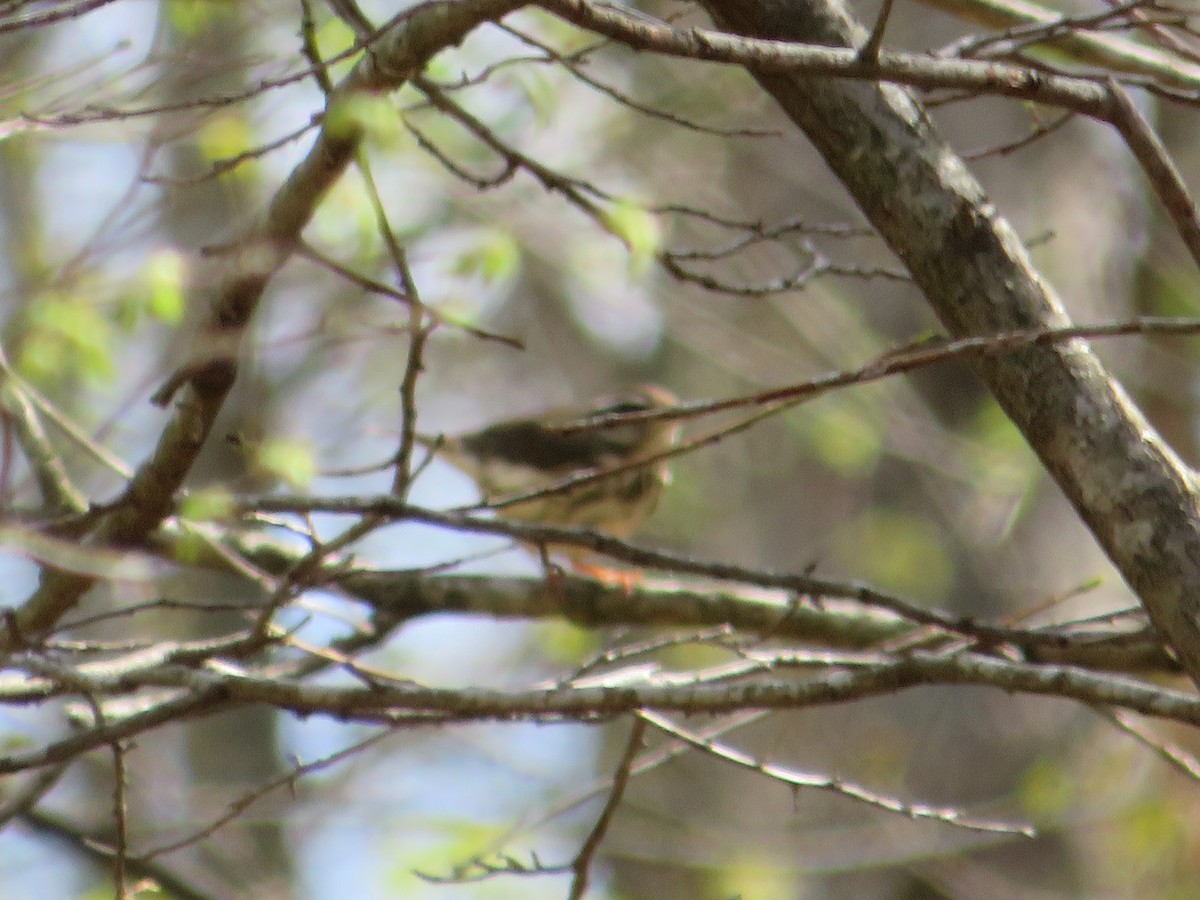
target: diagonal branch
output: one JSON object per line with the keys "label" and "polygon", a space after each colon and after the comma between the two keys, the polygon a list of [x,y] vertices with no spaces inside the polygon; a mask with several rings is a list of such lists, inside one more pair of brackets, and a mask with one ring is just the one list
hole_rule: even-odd
{"label": "diagonal branch", "polygon": [[[169,514],[174,495],[190,470],[236,377],[238,347],[269,281],[290,257],[318,204],[346,169],[360,146],[363,129],[346,111],[348,99],[359,93],[390,91],[407,82],[437,51],[460,42],[473,28],[522,6],[520,0],[474,0],[470,3],[444,2],[423,3],[397,18],[329,98],[329,112],[311,150],[275,194],[259,221],[233,242],[226,256],[207,319],[185,365],[171,377],[153,399],[164,407],[181,390],[182,394],[148,459],[137,469],[122,495],[101,516],[89,540],[100,545],[129,546],[142,540]],[[12,648],[52,627],[94,583],[92,578],[52,569],[45,571],[38,589],[18,611],[0,642],[0,647]]]}
{"label": "diagonal branch", "polygon": [[1037,836],[1035,829],[1030,825],[991,819],[982,819],[968,815],[956,808],[906,801],[894,796],[887,796],[838,776],[816,775],[762,759],[711,738],[704,738],[675,723],[667,716],[645,711],[638,714],[641,720],[706,754],[760,774],[797,790],[804,788],[830,792],[887,812],[915,819],[927,819],[952,825],[963,829],[1002,834],[1015,834],[1030,838]]}
{"label": "diagonal branch", "polygon": [[60,456],[44,430],[40,417],[11,368],[2,348],[0,348],[0,419],[10,423],[38,484],[45,509],[56,511],[82,512],[87,506],[86,499],[73,483]]}
{"label": "diagonal branch", "polygon": [[[1035,270],[1024,247],[953,150],[944,143],[911,93],[893,86],[757,71],[755,77],[811,140],[867,216],[907,267],[943,324],[957,337],[1004,330],[1062,326],[1070,322],[1060,300]],[[1192,472],[1166,446],[1083,340],[1029,348],[977,362],[978,369],[999,401],[1141,601],[1193,680],[1200,680],[1200,599],[1193,588],[1200,580],[1200,502]],[[862,41],[864,32],[836,0],[706,0],[705,5],[721,27],[750,36],[851,47]]]}

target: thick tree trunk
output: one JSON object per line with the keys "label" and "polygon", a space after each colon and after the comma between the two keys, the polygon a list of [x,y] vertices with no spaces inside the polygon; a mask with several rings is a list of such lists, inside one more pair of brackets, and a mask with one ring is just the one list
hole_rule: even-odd
{"label": "thick tree trunk", "polygon": [[[1069,321],[1059,300],[1034,269],[1019,239],[953,150],[944,143],[910,92],[895,86],[783,74],[755,76],[819,150],[860,207],[907,267],[945,327],[955,336],[1063,326]],[[1008,416],[1013,420],[1142,602],[1195,681],[1200,681],[1200,522],[1193,473],[1165,445],[1083,341],[1035,346],[979,361],[979,370]],[[721,28],[746,36],[839,46],[860,45],[866,36],[837,0],[702,0]]]}

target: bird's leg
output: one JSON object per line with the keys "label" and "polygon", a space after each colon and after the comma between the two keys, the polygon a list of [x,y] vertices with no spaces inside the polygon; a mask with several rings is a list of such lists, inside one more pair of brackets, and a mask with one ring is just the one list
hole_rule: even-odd
{"label": "bird's leg", "polygon": [[627,597],[633,593],[633,588],[641,582],[643,573],[635,569],[618,569],[598,563],[589,562],[582,556],[577,557],[573,556],[571,560],[573,570],[579,573],[609,586],[620,586]]}
{"label": "bird's leg", "polygon": [[566,602],[563,585],[565,576],[564,569],[550,559],[547,545],[539,542],[536,546],[543,569],[547,589],[553,598],[562,603]]}

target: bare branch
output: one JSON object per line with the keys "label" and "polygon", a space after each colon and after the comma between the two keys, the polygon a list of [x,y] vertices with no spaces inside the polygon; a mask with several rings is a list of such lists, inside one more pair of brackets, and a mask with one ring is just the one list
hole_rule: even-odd
{"label": "bare branch", "polygon": [[[252,704],[263,704],[301,715],[323,714],[345,721],[402,724],[412,727],[473,721],[598,721],[638,710],[671,711],[694,715],[750,710],[795,709],[853,701],[924,686],[973,685],[995,687],[1002,691],[1060,698],[1091,705],[1106,705],[1193,725],[1200,724],[1200,697],[1118,676],[1101,675],[1072,667],[1024,663],[967,652],[951,654],[916,652],[889,660],[877,654],[826,654],[822,659],[830,669],[801,682],[775,679],[765,674],[728,683],[697,683],[693,676],[596,687],[517,691],[434,689],[399,680],[362,687],[339,687],[260,675],[228,666],[197,671],[170,665],[116,679],[70,671],[69,682],[97,696],[139,688],[165,688],[185,691],[185,695],[103,725],[96,725],[55,743],[0,755],[0,775],[61,763],[86,751],[190,715]],[[814,654],[797,655],[808,666],[822,660]],[[787,661],[778,654],[777,665]]]}
{"label": "bare branch", "polygon": [[[934,311],[955,338],[1021,328],[1058,328],[1070,324],[1062,303],[1034,268],[1026,250],[952,149],[944,143],[911,93],[886,85],[866,86],[837,79],[815,79],[786,73],[781,66],[772,72],[756,68],[755,76],[811,140],[899,258],[903,259]],[[1169,641],[1192,678],[1200,683],[1200,601],[1193,588],[1200,578],[1200,502],[1193,473],[1161,439],[1084,343],[1067,341],[979,359],[979,370],[1004,411],[1020,430]],[[757,0],[706,0],[705,5],[722,28],[742,33],[837,45],[850,55],[864,34],[838,0],[792,0],[787,17],[770,16]],[[1119,99],[1109,87],[1038,74],[1033,80],[1050,86],[1056,104],[1107,120],[1114,120]],[[681,51],[688,41],[670,30],[641,25],[645,44],[661,39]],[[888,153],[848,154],[847,148],[872,146],[886,133]],[[1094,93],[1098,87],[1110,93],[1106,100]],[[1029,84],[1016,71],[1017,84]]]}
{"label": "bare branch", "polygon": [[638,756],[642,748],[648,721],[640,715],[634,722],[623,754],[612,779],[608,797],[598,818],[571,865],[573,876],[568,895],[569,900],[582,900],[586,893],[591,863],[612,821],[614,815],[622,800]]}
{"label": "bare branch", "polygon": [[139,862],[144,863],[160,856],[172,853],[201,841],[242,816],[260,800],[282,788],[294,789],[298,781],[305,776],[326,769],[355,755],[391,736],[391,732],[384,731],[354,743],[352,745],[309,762],[296,765],[281,775],[247,792],[229,804],[228,810],[202,827],[193,831],[185,836],[134,854]]}
{"label": "bare branch", "polygon": [[559,64],[574,78],[605,95],[622,105],[640,114],[665,121],[694,132],[723,137],[742,137],[757,138],[782,136],[778,131],[748,128],[739,129],[711,126],[690,120],[677,114],[649,106],[588,75],[579,64],[579,52],[564,55],[524,31],[502,24],[500,28],[525,43],[542,51],[546,60]]}
{"label": "bare branch", "polygon": [[[1052,51],[1060,56],[1065,49],[1076,64],[1151,78],[1184,90],[1195,90],[1200,76],[1200,66],[1189,63],[1188,58],[1169,52],[1165,53],[1138,41],[1118,36],[1071,30],[1056,40]],[[1063,15],[1052,9],[1024,0],[973,0],[968,4],[960,4],[953,0],[922,0],[929,6],[949,11],[980,26],[997,29],[1053,26]]]}
{"label": "bare branch", "polygon": [[54,448],[42,425],[36,409],[16,380],[2,349],[0,349],[0,415],[10,423],[36,479],[47,511],[80,513],[87,508],[87,500],[73,484],[60,456]]}
{"label": "bare branch", "polygon": [[1119,131],[1142,168],[1196,263],[1200,268],[1200,215],[1181,175],[1161,141],[1134,104],[1126,91],[1111,78],[1109,84],[1115,109],[1110,120]]}
{"label": "bare branch", "polygon": [[1103,709],[1096,709],[1097,714],[1150,750],[1163,761],[1194,782],[1200,783],[1200,761],[1193,754],[1177,743],[1155,734],[1131,714],[1125,712]]}
{"label": "bare branch", "polygon": [[[294,252],[301,233],[321,200],[357,154],[363,131],[360,124],[340,116],[332,129],[327,120],[310,152],[276,193],[260,222],[243,235],[229,259],[200,338],[192,344],[192,359],[171,376],[153,398],[164,407],[185,384],[188,390],[173,412],[150,458],[140,466],[125,490],[96,527],[92,538],[103,545],[130,546],[145,538],[169,512],[174,495],[191,468],[236,377],[239,345],[268,282]],[[335,107],[356,93],[392,90],[407,81],[435,52],[455,43],[480,24],[504,15],[521,5],[514,0],[478,0],[468,7],[448,2],[427,3],[406,13],[358,64],[329,101]],[[47,571],[37,591],[17,611],[16,626],[23,635],[36,635],[48,629],[92,586],[92,579],[56,570]]]}
{"label": "bare branch", "polygon": [[678,725],[665,716],[650,712],[641,712],[638,717],[664,732],[711,756],[750,770],[795,789],[807,788],[831,792],[881,810],[913,819],[929,819],[967,830],[1003,834],[1015,834],[1030,838],[1037,836],[1035,829],[1029,825],[971,817],[958,809],[905,801],[879,793],[839,777],[808,774],[755,757],[713,739],[701,737]]}
{"label": "bare branch", "polygon": [[855,80],[892,82],[926,90],[950,88],[1018,98],[1069,109],[1101,119],[1107,119],[1112,106],[1103,86],[1094,79],[1041,74],[1025,66],[963,60],[936,60],[926,56],[881,51],[875,59],[863,59],[857,50],[818,45],[816,40],[763,39],[712,30],[674,28],[608,5],[591,4],[584,0],[540,0],[538,5],[568,21],[634,48],[676,57],[740,65],[761,75],[797,74],[838,77]]}

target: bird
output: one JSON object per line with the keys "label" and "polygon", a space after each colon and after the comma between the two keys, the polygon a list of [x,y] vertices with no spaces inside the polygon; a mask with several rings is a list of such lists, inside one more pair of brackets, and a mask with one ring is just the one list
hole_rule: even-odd
{"label": "bird", "polygon": [[[554,408],[535,415],[498,421],[478,430],[455,436],[416,434],[415,441],[474,479],[486,506],[495,503],[498,517],[526,523],[585,528],[622,539],[629,538],[654,510],[665,485],[670,481],[669,460],[660,458],[679,442],[680,424],[671,418],[605,422],[608,418],[669,409],[679,402],[669,390],[657,385],[643,384],[577,408]],[[577,477],[598,476],[561,490],[508,503],[502,501],[558,486]],[[578,571],[590,571],[581,561],[588,555],[573,548],[561,548]]]}

